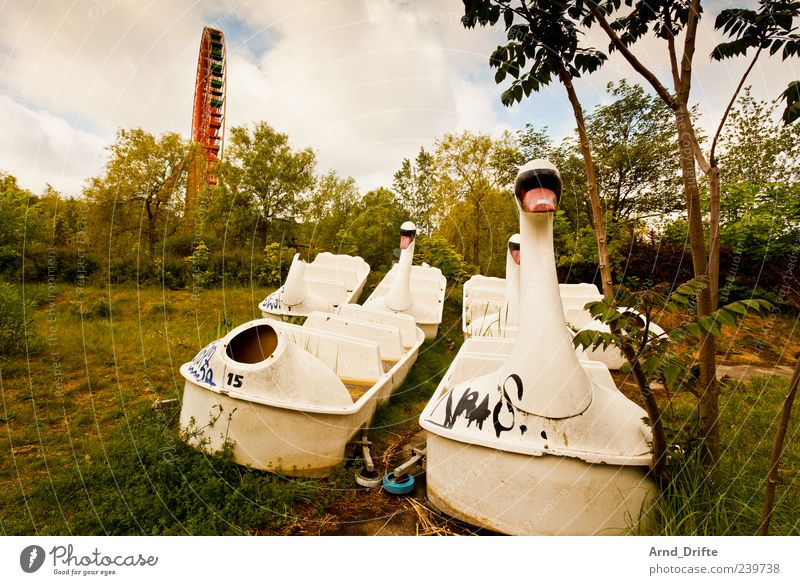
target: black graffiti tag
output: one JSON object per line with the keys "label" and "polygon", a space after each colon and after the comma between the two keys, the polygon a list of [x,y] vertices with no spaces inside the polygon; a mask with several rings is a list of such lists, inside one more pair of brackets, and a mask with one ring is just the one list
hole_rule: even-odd
{"label": "black graffiti tag", "polygon": [[479,405],[478,400],[480,395],[477,391],[473,391],[467,387],[453,410],[452,392],[448,397],[445,409],[445,420],[442,426],[451,430],[459,416],[464,415],[467,420],[468,428],[474,420],[479,430],[482,430],[483,424],[490,414],[488,406],[489,397],[487,394]]}
{"label": "black graffiti tag", "polygon": [[[510,400],[506,387],[509,380],[513,381],[517,387],[517,393],[518,399],[521,399],[523,394],[523,386],[521,378],[516,374],[512,374],[507,377],[501,388],[497,388],[502,391],[502,398],[496,404],[493,410],[493,424],[496,435],[499,439],[501,433],[513,429],[515,424],[515,410]],[[510,414],[510,423],[505,425],[501,419],[501,415],[504,418]],[[523,434],[527,428],[521,431]],[[504,409],[506,414],[503,416]]]}

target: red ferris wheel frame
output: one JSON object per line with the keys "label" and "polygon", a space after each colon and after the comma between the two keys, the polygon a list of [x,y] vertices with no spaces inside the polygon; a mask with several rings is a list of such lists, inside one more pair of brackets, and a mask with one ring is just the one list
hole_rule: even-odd
{"label": "red ferris wheel frame", "polygon": [[206,183],[212,186],[217,184],[216,167],[222,155],[225,122],[226,82],[226,52],[224,36],[221,30],[205,26],[203,30],[199,52],[193,109],[192,140],[201,146],[206,163]]}

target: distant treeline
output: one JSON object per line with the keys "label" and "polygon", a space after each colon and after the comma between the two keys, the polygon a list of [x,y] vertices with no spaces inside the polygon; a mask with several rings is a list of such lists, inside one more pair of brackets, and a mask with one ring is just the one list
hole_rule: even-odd
{"label": "distant treeline", "polygon": [[[533,158],[549,158],[559,166],[565,188],[555,226],[557,265],[562,282],[599,282],[596,245],[583,165],[576,136],[554,143],[544,128],[527,127],[495,137],[468,132],[442,135],[431,148],[403,161],[391,185],[361,194],[355,181],[333,171],[319,175],[314,149],[293,147],[288,137],[262,121],[252,126],[231,128],[216,186],[205,186],[203,160],[195,147],[176,134],[155,136],[140,129],[120,130],[102,175],[88,179],[80,197],[66,197],[49,187],[39,195],[23,189],[12,174],[0,173],[0,273],[6,282],[134,283],[179,288],[225,284],[270,287],[281,282],[296,251],[306,258],[321,250],[360,255],[377,271],[387,270],[395,258],[400,223],[410,219],[419,226],[418,259],[441,267],[450,281],[462,281],[475,272],[503,276],[506,239],[518,229],[518,215],[510,192],[518,166]],[[662,282],[684,282],[692,275],[676,143],[669,111],[640,87],[623,81],[609,86],[610,103],[596,107],[587,118],[587,129],[595,154],[614,280],[634,289]],[[759,296],[784,307],[800,303],[795,267],[800,246],[799,132],[796,125],[783,127],[775,117],[775,105],[756,101],[746,92],[737,103],[720,144],[722,181],[720,301]]]}

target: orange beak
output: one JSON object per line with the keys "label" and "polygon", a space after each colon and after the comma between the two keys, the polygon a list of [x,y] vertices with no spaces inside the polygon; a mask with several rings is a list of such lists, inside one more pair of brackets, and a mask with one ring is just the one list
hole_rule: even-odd
{"label": "orange beak", "polygon": [[554,212],[557,204],[557,195],[551,190],[539,187],[522,193],[521,204],[524,211],[538,213]]}
{"label": "orange beak", "polygon": [[404,250],[408,248],[412,242],[414,238],[410,236],[401,235],[400,240],[400,250]]}
{"label": "orange beak", "polygon": [[514,261],[517,265],[520,265],[520,250],[511,250],[511,255]]}

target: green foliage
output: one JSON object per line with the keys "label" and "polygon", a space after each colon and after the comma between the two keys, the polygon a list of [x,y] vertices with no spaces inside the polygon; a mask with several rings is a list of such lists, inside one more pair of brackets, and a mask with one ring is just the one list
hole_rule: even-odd
{"label": "green foliage", "polygon": [[[704,462],[701,442],[697,441],[696,428],[698,424],[696,408],[689,400],[677,398],[664,413],[667,428],[672,429],[670,443],[675,446],[669,456],[670,477],[660,497],[655,500],[652,510],[656,524],[648,534],[665,535],[754,535],[759,524],[769,458],[778,421],[777,415],[789,381],[773,376],[768,378],[756,378],[746,381],[730,381],[722,385],[723,398],[721,402],[720,423],[723,455],[718,465],[711,471]],[[787,473],[779,480],[773,533],[784,535],[798,533],[797,517],[800,512],[800,501],[792,495],[798,480],[796,474]],[[796,446],[787,445],[783,455],[787,471],[796,467],[800,452]],[[797,430],[796,421],[789,433]]]}
{"label": "green foliage", "polygon": [[409,217],[391,191],[385,188],[378,188],[365,194],[358,205],[357,213],[348,226],[338,237],[337,249],[348,250],[359,255],[371,266],[372,270],[383,270],[390,268],[393,258],[392,251],[397,248],[399,237],[398,232],[399,226]]}
{"label": "green foliage", "polygon": [[726,206],[724,189],[727,185],[749,183],[756,189],[762,189],[774,185],[797,185],[800,181],[800,129],[796,126],[785,126],[776,121],[777,103],[769,103],[753,99],[749,87],[744,90],[731,111],[719,142],[720,150],[719,158],[722,187],[722,206],[724,214]]}
{"label": "green foliage", "polygon": [[429,236],[418,235],[415,242],[414,264],[426,263],[432,266],[439,268],[450,283],[462,283],[473,275],[477,273],[477,267],[465,262],[463,258],[446,238],[438,235]]}
{"label": "green foliage", "polygon": [[[616,84],[610,83],[606,89],[612,102],[596,106],[587,119],[586,132],[592,146],[592,154],[596,169],[604,212],[613,224],[651,215],[659,216],[681,210],[683,203],[679,174],[678,149],[672,112],[658,97],[648,94],[639,84],[630,84],[623,80]],[[579,147],[574,136],[569,150],[577,152]]]}
{"label": "green foliage", "polygon": [[293,258],[296,252],[295,248],[287,248],[278,243],[274,242],[267,245],[264,250],[264,263],[259,276],[260,281],[271,287],[280,284],[288,273]]}
{"label": "green foliage", "polygon": [[331,250],[335,250],[339,253],[349,253],[344,251],[340,237],[347,230],[358,214],[359,208],[359,193],[355,180],[351,177],[341,178],[334,170],[320,178],[309,203],[308,217],[313,226],[313,232],[310,238],[316,248]]}
{"label": "green foliage", "polygon": [[786,106],[782,117],[785,124],[789,125],[800,117],[800,81],[794,81],[789,83],[786,90],[780,95],[786,102]]}
{"label": "green foliage", "polygon": [[187,256],[184,260],[191,270],[192,280],[192,288],[194,292],[198,292],[206,288],[214,282],[214,273],[209,270],[209,262],[211,254],[209,249],[201,239],[200,239],[191,255]]}
{"label": "green foliage", "polygon": [[18,273],[21,266],[24,252],[23,245],[26,241],[35,241],[41,234],[42,223],[37,213],[28,213],[35,200],[30,192],[19,187],[15,177],[0,172],[0,273]]}
{"label": "green foliage", "polygon": [[157,137],[141,129],[123,130],[118,131],[116,142],[108,147],[109,159],[103,176],[92,178],[84,193],[93,211],[90,227],[92,234],[91,239],[103,250],[110,248],[113,255],[125,254],[133,246],[141,246],[146,255],[153,256],[157,242],[177,232],[183,208],[188,171],[187,157],[190,146],[177,133],[167,133]]}
{"label": "green foliage", "polygon": [[30,302],[24,303],[15,287],[7,283],[0,283],[0,355],[5,357],[15,355],[29,353],[37,349],[39,341],[34,329],[34,322],[30,315],[35,306]]}
{"label": "green foliage", "polygon": [[242,242],[252,239],[255,234],[261,234],[261,245],[266,245],[274,235],[272,231],[278,219],[293,219],[302,215],[306,209],[306,198],[316,184],[315,170],[316,156],[310,148],[295,150],[290,143],[287,135],[277,131],[265,122],[259,122],[251,127],[240,126],[230,129],[224,160],[221,164],[221,188],[214,191],[209,208],[209,216],[215,218],[216,228],[222,231],[219,236],[231,237]]}
{"label": "green foliage", "polygon": [[444,236],[455,245],[466,261],[487,271],[504,269],[506,243],[509,236],[518,231],[518,217],[510,190],[522,161],[515,137],[508,132],[496,139],[484,134],[465,132],[459,134],[446,134],[436,142],[434,153],[436,199],[437,203],[436,233]]}
{"label": "green foliage", "polygon": [[800,51],[800,35],[796,31],[793,20],[798,16],[798,4],[796,0],[759,0],[760,8],[756,10],[738,8],[721,10],[715,21],[715,29],[721,29],[725,35],[731,37],[732,41],[719,43],[712,52],[711,59],[720,60],[747,54],[748,49],[755,48],[761,51],[768,50],[770,56],[781,51],[782,61],[797,56]]}
{"label": "green foliage", "polygon": [[497,70],[494,81],[499,84],[510,75],[513,79],[510,86],[502,93],[501,102],[508,107],[548,85],[554,76],[563,82],[598,70],[607,59],[605,54],[595,49],[580,46],[578,30],[580,11],[568,3],[553,1],[542,2],[490,0],[467,0],[465,4],[465,15],[462,20],[465,27],[474,28],[478,23],[495,25],[502,15],[508,43],[497,48],[490,57],[489,65]]}
{"label": "green foliage", "polygon": [[[719,43],[712,52],[711,57],[716,61],[745,55],[749,49],[757,49],[756,58],[763,51],[768,51],[770,56],[780,53],[783,61],[797,57],[800,52],[800,38],[795,21],[800,13],[797,0],[760,0],[758,10],[738,8],[721,10],[715,22],[715,29],[722,29],[724,34],[734,40]],[[794,80],[780,96],[787,102],[782,118],[785,124],[789,125],[800,116],[800,82]]]}
{"label": "green foliage", "polygon": [[[89,454],[82,460],[65,466],[55,466],[51,469],[50,482],[39,484],[26,497],[27,505],[35,509],[38,531],[50,534],[119,535],[231,535],[253,534],[256,530],[277,529],[294,520],[287,512],[290,508],[320,498],[324,501],[329,494],[319,488],[330,482],[296,479],[289,481],[234,464],[226,452],[210,455],[191,448],[177,438],[174,431],[175,417],[142,410],[127,417],[128,423],[105,438],[103,451]],[[15,523],[3,520],[6,533],[23,534],[36,532],[21,513]]]}
{"label": "green foliage", "polygon": [[[699,291],[707,286],[707,277],[697,277],[673,289],[665,283],[646,289],[634,292],[619,286],[613,303],[604,300],[587,303],[586,308],[594,318],[610,327],[610,332],[586,330],[579,332],[573,340],[574,346],[594,349],[611,345],[629,349],[635,357],[635,364],[629,361],[629,365],[640,369],[648,381],[659,380],[669,389],[688,389],[693,380],[691,359],[679,349],[681,342],[688,342],[694,346],[700,344],[707,335],[719,337],[723,326],[735,327],[741,319],[749,313],[768,314],[772,308],[771,303],[758,299],[749,299],[732,302],[705,316],[698,318],[692,308]],[[682,323],[661,334],[653,331],[652,324],[659,321],[659,315],[683,315]]]}
{"label": "green foliage", "polygon": [[435,168],[433,156],[421,147],[419,152],[413,163],[408,159],[403,159],[400,169],[394,174],[393,185],[393,190],[396,194],[400,203],[406,211],[410,220],[414,222],[419,232],[426,235],[430,235],[433,228],[433,222],[435,199]]}

